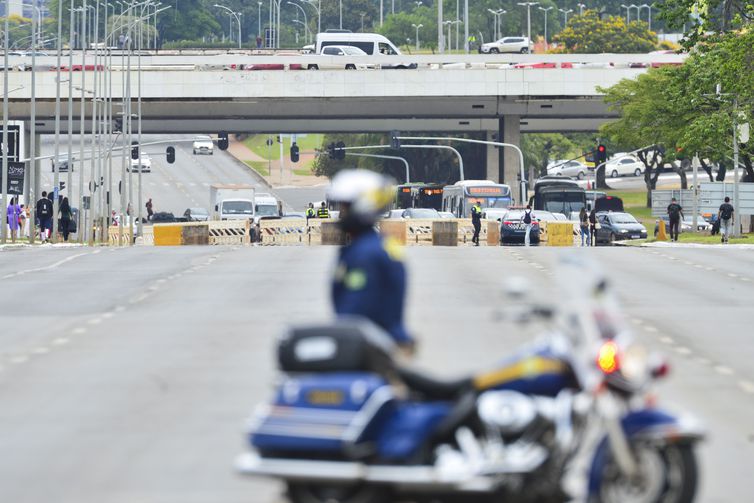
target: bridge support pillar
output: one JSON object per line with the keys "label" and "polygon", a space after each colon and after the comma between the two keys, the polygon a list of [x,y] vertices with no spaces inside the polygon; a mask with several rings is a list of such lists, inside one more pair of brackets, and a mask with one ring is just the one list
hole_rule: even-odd
{"label": "bridge support pillar", "polygon": [[[515,189],[518,187],[518,176],[520,169],[520,162],[518,154],[514,149],[507,147],[503,147],[499,156],[499,165],[500,181],[511,186],[515,195],[519,192]],[[520,117],[516,115],[507,115],[499,119],[499,128],[498,137],[502,142],[519,146],[521,142],[520,125]]]}
{"label": "bridge support pillar", "polygon": [[[500,182],[500,148],[492,145],[487,145],[486,156],[486,175],[485,179],[498,183]],[[498,133],[494,131],[488,131],[486,135],[486,141],[497,141]]]}

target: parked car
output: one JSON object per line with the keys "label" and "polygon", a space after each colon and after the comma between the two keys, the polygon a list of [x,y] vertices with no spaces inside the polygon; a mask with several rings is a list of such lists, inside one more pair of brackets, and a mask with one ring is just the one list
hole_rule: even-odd
{"label": "parked car", "polygon": [[204,154],[213,155],[214,149],[214,144],[210,136],[203,135],[195,137],[193,144],[193,155]]}
{"label": "parked car", "polygon": [[456,218],[454,214],[451,212],[444,211],[440,211],[439,214],[442,219],[454,219]]}
{"label": "parked car", "polygon": [[130,166],[127,166],[127,171],[132,172],[140,172],[146,173],[151,172],[151,157],[146,153],[141,153],[141,159],[131,159]]}
{"label": "parked car", "polygon": [[[693,216],[685,214],[683,219],[680,223],[679,230],[681,233],[688,232],[692,232],[693,228]],[[706,221],[702,215],[698,215],[697,230],[702,231],[712,231],[713,224]],[[660,218],[665,221],[665,228],[668,233],[670,224],[669,220],[669,216],[665,215]],[[656,237],[659,232],[659,223],[660,219],[656,219],[655,224],[654,234]]]}
{"label": "parked car", "polygon": [[402,218],[403,213],[406,209],[391,209],[393,210],[388,210],[383,216],[384,219],[398,219]]}
{"label": "parked car", "polygon": [[579,161],[575,160],[560,160],[551,162],[547,167],[547,176],[558,176],[576,178],[580,180],[585,178],[590,169],[587,166]]}
{"label": "parked car", "polygon": [[407,208],[403,213],[401,217],[404,219],[440,219],[441,217],[438,211],[432,208]]}
{"label": "parked car", "polygon": [[208,211],[204,208],[199,207],[187,208],[183,215],[188,222],[205,222],[209,220],[209,215]]}
{"label": "parked car", "polygon": [[644,164],[633,156],[627,156],[629,157],[618,158],[607,162],[605,166],[605,173],[613,178],[617,178],[621,176],[641,176],[644,172],[645,168]]}
{"label": "parked car", "polygon": [[[523,221],[524,215],[524,210],[520,209],[509,210],[503,215],[501,223],[501,244],[519,244],[525,242],[526,230],[526,225]],[[530,244],[539,244],[540,240],[541,231],[538,218],[540,211],[532,211],[532,226],[530,232]],[[544,211],[540,213],[548,213]]]}
{"label": "parked car", "polygon": [[639,239],[647,239],[647,229],[630,214],[622,212],[601,212],[596,214],[599,228],[595,230],[595,243],[613,243],[620,240]]}
{"label": "parked car", "polygon": [[509,210],[506,208],[486,208],[483,210],[482,217],[484,219],[491,220],[495,220],[501,222],[503,217]]}
{"label": "parked car", "polygon": [[176,221],[174,214],[169,212],[155,212],[152,217],[152,223],[172,223]]}
{"label": "parked car", "polygon": [[532,52],[533,48],[532,42],[526,37],[505,37],[493,42],[482,44],[479,49],[479,53],[519,53],[524,54]]}

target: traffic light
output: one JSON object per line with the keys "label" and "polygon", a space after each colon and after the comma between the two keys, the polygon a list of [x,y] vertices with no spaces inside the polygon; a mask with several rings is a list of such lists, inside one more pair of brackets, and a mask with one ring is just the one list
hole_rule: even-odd
{"label": "traffic light", "polygon": [[337,143],[336,148],[336,159],[340,160],[344,160],[345,158],[346,153],[344,149],[345,147],[345,143],[341,141]]}
{"label": "traffic light", "polygon": [[131,157],[134,161],[139,159],[139,145],[138,141],[132,141]]}
{"label": "traffic light", "polygon": [[391,143],[390,141],[391,148],[396,149],[400,149],[401,145],[398,136],[400,136],[400,132],[393,130],[395,131],[391,131]]}
{"label": "traffic light", "polygon": [[173,164],[175,161],[175,148],[171,146],[168,146],[166,150],[166,155],[167,159],[166,159],[169,164]]}
{"label": "traffic light", "polygon": [[228,138],[228,133],[226,132],[220,132],[218,135],[218,148],[223,151],[227,150],[229,145]]}
{"label": "traffic light", "polygon": [[296,164],[299,160],[299,148],[298,146],[295,142],[291,145],[290,150],[290,154],[291,162]]}
{"label": "traffic light", "polygon": [[331,143],[327,145],[327,149],[328,157],[331,159],[335,159],[335,144],[333,143]]}
{"label": "traffic light", "polygon": [[605,145],[601,144],[597,146],[596,158],[595,160],[597,165],[598,166],[607,162],[607,151]]}

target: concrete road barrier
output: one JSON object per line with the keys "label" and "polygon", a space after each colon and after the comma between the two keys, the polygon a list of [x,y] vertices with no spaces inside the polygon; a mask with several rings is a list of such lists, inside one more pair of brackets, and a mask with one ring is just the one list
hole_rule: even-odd
{"label": "concrete road barrier", "polygon": [[402,245],[406,245],[408,240],[407,229],[408,231],[408,225],[406,220],[395,220],[384,220],[379,223],[380,232],[383,236],[392,238]]}
{"label": "concrete road barrier", "polygon": [[251,224],[250,220],[227,220],[225,221],[212,221],[208,222],[208,244],[213,245],[247,245],[251,243]]}
{"label": "concrete road barrier", "polygon": [[432,227],[432,246],[458,246],[459,239],[458,238],[458,221],[449,219],[439,221],[434,221]]}
{"label": "concrete road barrier", "polygon": [[[486,221],[486,241],[488,246],[500,246],[501,239],[501,235],[500,222],[496,221]],[[483,223],[483,229],[485,226]]]}
{"label": "concrete road barrier", "polygon": [[183,244],[183,229],[182,224],[153,224],[154,246],[179,246]]}
{"label": "concrete road barrier", "polygon": [[132,235],[132,229],[127,227],[123,229],[123,234],[121,239],[120,226],[108,226],[108,242],[110,246],[128,246],[133,238]]}
{"label": "concrete road barrier", "polygon": [[547,246],[574,246],[574,225],[570,222],[547,222]]}
{"label": "concrete road barrier", "polygon": [[347,237],[343,231],[338,226],[336,221],[328,220],[330,221],[322,221],[320,225],[321,229],[321,244],[324,245],[339,245],[337,246],[345,245],[347,241]]}

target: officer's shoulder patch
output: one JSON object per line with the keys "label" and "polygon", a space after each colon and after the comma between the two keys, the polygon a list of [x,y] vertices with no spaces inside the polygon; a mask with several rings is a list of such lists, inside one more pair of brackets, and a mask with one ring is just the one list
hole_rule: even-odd
{"label": "officer's shoulder patch", "polygon": [[367,283],[367,275],[365,271],[361,269],[350,269],[346,274],[343,281],[346,288],[350,290],[355,291],[361,290],[366,287]]}
{"label": "officer's shoulder patch", "polygon": [[388,255],[392,260],[398,261],[402,261],[405,255],[405,251],[403,246],[397,238],[391,237],[386,237],[383,242],[383,247]]}

